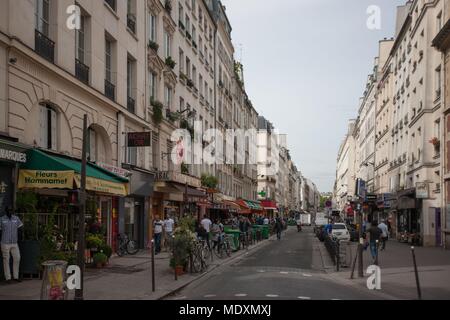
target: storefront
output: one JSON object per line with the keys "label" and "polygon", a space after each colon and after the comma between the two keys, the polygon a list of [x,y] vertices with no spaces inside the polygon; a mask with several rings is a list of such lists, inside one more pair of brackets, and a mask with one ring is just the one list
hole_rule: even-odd
{"label": "storefront", "polygon": [[[18,181],[18,189],[53,198],[59,197],[61,203],[68,203],[70,216],[66,218],[69,222],[70,227],[68,231],[75,237],[79,229],[78,212],[79,195],[78,191],[81,184],[81,162],[77,159],[35,149],[27,151],[27,162],[20,166]],[[86,211],[86,220],[87,224],[100,223],[105,230],[106,243],[113,248],[117,248],[117,236],[119,232],[119,215],[120,199],[128,195],[129,180],[88,162],[87,168],[86,187],[87,192]]]}
{"label": "storefront", "polygon": [[262,209],[263,207],[264,212],[263,214],[269,218],[274,218],[279,213],[276,202],[271,200],[262,200],[261,203]]}
{"label": "storefront", "polygon": [[170,215],[176,222],[184,216],[191,216],[200,219],[206,212],[206,205],[198,205],[205,199],[207,199],[207,195],[205,191],[201,189],[201,182],[198,178],[174,172],[159,172],[156,177],[156,180],[154,186],[154,193],[152,199],[152,206],[151,210],[152,214],[152,219],[158,216],[163,219]]}
{"label": "storefront", "polygon": [[11,141],[0,139],[0,216],[3,215],[7,207],[14,207],[14,200],[16,188],[16,179],[19,165],[27,162],[26,147],[13,141]]}
{"label": "storefront", "polygon": [[421,201],[416,198],[416,189],[412,188],[398,192],[395,200],[391,201],[393,211],[389,217],[389,222],[394,230],[394,234],[396,235],[397,239],[406,242],[417,241],[421,243],[422,234],[421,217]]}

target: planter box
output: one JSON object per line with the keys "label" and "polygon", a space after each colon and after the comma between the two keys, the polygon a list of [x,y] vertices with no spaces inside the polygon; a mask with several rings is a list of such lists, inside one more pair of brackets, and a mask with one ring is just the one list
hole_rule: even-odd
{"label": "planter box", "polygon": [[40,255],[40,241],[24,241],[20,242],[19,241],[20,255],[21,253],[20,272],[21,275],[39,275],[40,273],[39,259]]}

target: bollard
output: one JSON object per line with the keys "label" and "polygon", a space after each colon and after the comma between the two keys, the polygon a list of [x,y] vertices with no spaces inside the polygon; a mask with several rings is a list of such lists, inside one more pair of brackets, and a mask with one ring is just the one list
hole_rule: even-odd
{"label": "bollard", "polygon": [[[175,262],[174,267],[175,281],[178,281],[177,267]],[[173,255],[174,261],[176,261],[175,252],[175,246],[174,244],[173,246]],[[174,242],[175,236],[171,236],[173,237],[173,244],[175,243]]]}
{"label": "bollard", "polygon": [[151,257],[152,275],[152,292],[155,292],[155,257],[155,250],[154,239],[152,239],[151,242]]}
{"label": "bollard", "polygon": [[337,260],[336,258],[337,264],[336,262],[337,266],[337,272],[341,271],[340,270],[340,241],[338,240],[336,240],[336,252]]}
{"label": "bollard", "polygon": [[376,255],[374,264],[378,266],[379,264],[378,260],[379,256],[379,240],[376,240]]}
{"label": "bollard", "polygon": [[422,300],[422,296],[421,291],[419,278],[417,266],[415,254],[415,249],[413,245],[411,248],[411,249],[413,260],[415,275],[416,282],[418,294],[418,299],[421,300]]}

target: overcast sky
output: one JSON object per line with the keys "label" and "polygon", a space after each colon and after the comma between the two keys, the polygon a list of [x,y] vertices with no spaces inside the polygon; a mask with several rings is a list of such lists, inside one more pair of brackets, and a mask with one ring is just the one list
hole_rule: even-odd
{"label": "overcast sky", "polygon": [[[222,0],[233,28],[232,36],[236,51],[236,60],[242,60],[245,70],[246,89],[257,111],[271,121],[280,132],[288,134],[288,144],[293,158],[303,175],[314,181],[322,192],[332,191],[334,185],[337,153],[341,142],[346,132],[348,119],[356,118],[359,98],[363,93],[367,77],[373,68],[373,62],[378,53],[378,41],[384,38],[394,37],[396,6],[405,4],[406,0],[282,0],[272,1],[250,0]],[[374,4],[381,9],[381,30],[371,30],[366,26],[369,15],[366,10]]]}

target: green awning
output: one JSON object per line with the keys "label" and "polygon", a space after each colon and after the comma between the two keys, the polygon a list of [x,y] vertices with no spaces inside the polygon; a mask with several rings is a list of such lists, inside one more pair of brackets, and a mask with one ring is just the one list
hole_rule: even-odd
{"label": "green awning", "polygon": [[[48,188],[49,185],[55,185],[55,188],[67,188],[72,182],[79,187],[80,183],[81,165],[81,161],[73,158],[56,155],[44,152],[36,149],[32,149],[27,152],[27,163],[20,166],[21,172],[19,184],[26,188],[32,186],[38,188]],[[89,162],[86,169],[87,177],[87,190],[118,195],[126,195],[128,190],[128,179],[118,176]],[[57,177],[54,173],[62,173]],[[53,173],[54,176],[45,173]]]}
{"label": "green awning", "polygon": [[250,209],[257,210],[262,210],[262,209],[261,205],[257,202],[249,200],[244,200],[246,204],[247,204]]}

